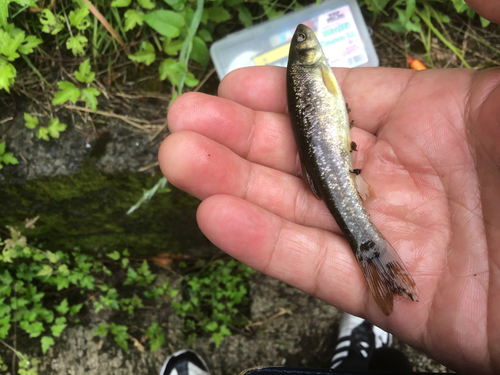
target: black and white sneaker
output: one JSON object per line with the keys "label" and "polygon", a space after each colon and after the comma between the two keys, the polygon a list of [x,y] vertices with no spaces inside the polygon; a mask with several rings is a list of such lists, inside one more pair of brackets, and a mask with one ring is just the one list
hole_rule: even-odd
{"label": "black and white sneaker", "polygon": [[165,361],[159,375],[211,375],[206,364],[202,358],[195,352],[191,350],[181,350],[168,357]]}
{"label": "black and white sneaker", "polygon": [[331,369],[338,369],[363,370],[368,369],[370,358],[376,348],[389,347],[392,343],[392,335],[375,326],[366,320],[346,313],[344,313],[339,326],[339,337],[332,361]]}

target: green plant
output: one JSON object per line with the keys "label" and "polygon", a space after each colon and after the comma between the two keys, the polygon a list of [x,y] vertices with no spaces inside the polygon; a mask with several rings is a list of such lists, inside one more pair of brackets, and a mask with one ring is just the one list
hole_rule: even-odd
{"label": "green plant", "polygon": [[0,169],[4,168],[3,167],[2,163],[5,164],[12,164],[14,165],[19,163],[17,159],[18,158],[15,158],[11,152],[5,152],[6,147],[6,143],[2,142],[1,144],[0,142]]}
{"label": "green plant", "polygon": [[69,101],[76,103],[78,99],[85,101],[87,107],[94,111],[97,111],[97,98],[100,94],[100,91],[94,87],[89,86],[95,79],[95,73],[91,71],[90,60],[87,59],[79,65],[79,70],[75,72],[75,77],[78,81],[88,85],[85,88],[79,89],[72,83],[67,81],[57,82],[58,85],[61,90],[55,94],[54,98],[52,101],[52,105],[62,104]]}
{"label": "green plant", "polygon": [[[96,313],[104,309],[114,310],[133,316],[135,309],[144,307],[145,303],[141,298],[134,294],[129,298],[124,298],[123,293],[112,286],[113,274],[105,264],[93,257],[80,253],[77,248],[72,253],[54,252],[29,245],[26,237],[13,227],[9,227],[10,237],[0,243],[1,248],[0,263],[0,340],[4,345],[11,347],[4,340],[10,340],[14,324],[32,340],[39,340],[41,349],[44,354],[53,346],[69,324],[79,324],[78,314],[84,308]],[[125,269],[128,275],[133,275],[133,279],[142,285],[149,286],[156,276],[150,271],[146,261],[142,262],[139,267],[131,266],[129,261],[112,266]],[[99,326],[95,334],[103,334],[105,328],[109,330],[117,344],[126,351],[128,334],[127,327],[112,323]],[[156,350],[163,341],[157,327],[150,330],[151,341],[151,350]],[[158,294],[158,290],[164,292],[168,283],[156,288],[150,288],[146,290]],[[18,357],[20,364],[28,358],[19,352]],[[111,259],[120,257],[119,252],[109,254]],[[84,303],[90,299],[94,303]],[[129,255],[126,249],[123,253]]]}
{"label": "green plant", "polygon": [[[398,0],[393,3],[388,0],[359,0],[367,5],[368,9],[373,13],[373,17],[376,18],[382,15],[389,16],[387,9],[389,5],[396,13],[398,17],[393,20],[382,24],[394,31],[399,33],[414,32],[418,33],[426,49],[428,62],[433,66],[433,62],[430,53],[430,39],[432,34],[434,35],[461,60],[466,67],[470,68],[469,64],[464,59],[460,50],[454,45],[446,34],[444,25],[450,22],[450,17],[438,10],[435,4],[439,3],[443,6],[450,8],[451,6],[458,13],[466,13],[469,18],[474,18],[476,14],[463,0]],[[482,17],[480,17],[482,26],[486,27],[490,22]],[[439,26],[444,32],[438,31]]]}
{"label": "green plant", "polygon": [[[220,260],[205,266],[202,271],[190,277],[186,276],[187,282],[187,289],[182,301],[173,303],[178,315],[184,317],[186,334],[195,337],[200,332],[206,332],[211,334],[216,346],[219,346],[224,337],[232,334],[228,327],[235,326],[240,326],[248,323],[248,319],[240,310],[245,307],[248,302],[247,279],[256,271],[234,260],[224,261]],[[204,265],[204,261],[199,261],[199,266]]]}
{"label": "green plant", "polygon": [[[41,39],[31,35],[26,36],[24,31],[7,22],[8,16],[8,7],[12,0],[0,0],[0,89],[5,89],[8,93],[10,87],[13,83],[17,74],[17,70],[12,63],[22,55],[27,59],[26,55],[30,54],[38,45],[42,43]],[[37,6],[32,1],[26,0],[16,0],[18,4],[23,6],[30,5]]]}
{"label": "green plant", "polygon": [[[37,130],[36,135],[39,139],[43,139],[49,142],[49,135],[54,138],[59,138],[60,132],[64,131],[67,127],[67,125],[59,122],[59,120],[56,116],[56,118],[52,118],[49,122],[46,127],[41,127]],[[30,129],[35,129],[38,125],[38,118],[31,115],[27,113],[24,113],[25,126]]]}

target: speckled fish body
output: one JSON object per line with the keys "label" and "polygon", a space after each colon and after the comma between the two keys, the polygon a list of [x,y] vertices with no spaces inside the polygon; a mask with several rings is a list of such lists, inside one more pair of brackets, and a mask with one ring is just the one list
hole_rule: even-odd
{"label": "speckled fish body", "polygon": [[304,25],[298,25],[291,43],[287,73],[287,86],[288,104],[291,122],[302,166],[303,177],[318,198],[323,199],[345,236],[367,281],[376,302],[387,316],[392,312],[394,294],[399,295],[413,301],[418,301],[417,289],[411,276],[395,251],[372,222],[357,191],[356,176],[357,170],[353,170],[351,148],[356,146],[351,142],[348,113],[344,99],[339,86],[329,66],[318,41],[311,29]]}

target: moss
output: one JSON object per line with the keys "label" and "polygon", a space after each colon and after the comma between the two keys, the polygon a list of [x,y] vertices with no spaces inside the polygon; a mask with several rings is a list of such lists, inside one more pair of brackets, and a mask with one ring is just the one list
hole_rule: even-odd
{"label": "moss", "polygon": [[69,176],[62,176],[27,182],[23,185],[0,185],[0,195],[6,203],[0,206],[0,226],[13,225],[21,227],[26,218],[40,217],[33,229],[24,230],[24,234],[32,241],[37,241],[54,250],[69,250],[77,246],[88,252],[96,252],[128,249],[135,255],[149,255],[161,253],[177,253],[189,248],[204,246],[209,243],[200,232],[196,224],[195,211],[199,201],[175,188],[169,193],[156,194],[151,201],[146,203],[131,215],[126,215],[126,211],[142,196],[143,189],[149,189],[159,180],[161,174],[149,175],[129,172],[107,175],[94,171],[90,165],[83,165],[80,173]]}

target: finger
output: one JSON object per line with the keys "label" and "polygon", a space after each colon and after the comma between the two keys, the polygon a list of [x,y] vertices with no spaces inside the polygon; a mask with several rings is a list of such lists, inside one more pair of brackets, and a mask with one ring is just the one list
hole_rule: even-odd
{"label": "finger", "polygon": [[240,157],[224,146],[199,134],[191,132],[178,132],[169,136],[162,145],[159,154],[160,166],[165,176],[172,184],[202,200],[217,194],[226,194],[244,199],[271,212],[288,220],[305,225],[317,227],[340,232],[338,226],[322,201],[316,199],[304,184],[301,179],[286,173],[250,162]]}
{"label": "finger", "polygon": [[260,67],[254,67],[238,69],[227,74],[220,83],[218,91],[218,96],[234,101],[254,110],[288,114],[288,110],[286,92],[286,71],[284,68],[272,66],[262,66]]}
{"label": "finger", "polygon": [[326,231],[306,227],[292,223],[261,208],[235,197],[217,195],[205,200],[198,209],[197,218],[200,228],[207,237],[219,248],[253,268],[283,281],[344,310],[350,311],[359,315],[366,312],[367,288],[360,270],[344,238]]}
{"label": "finger", "polygon": [[[386,117],[397,103],[408,83],[417,72],[407,69],[377,68],[357,68],[353,69],[339,68],[334,68],[333,71],[341,87],[345,100],[351,109],[350,118],[355,120],[355,126],[375,134],[383,123]],[[229,99],[250,108],[258,110],[282,113],[287,113],[286,84],[286,69],[277,67],[265,66],[239,69],[228,74],[222,81],[219,88],[219,96]]]}
{"label": "finger", "polygon": [[168,113],[168,124],[171,132],[186,130],[199,133],[227,147],[237,154],[253,162],[281,170],[293,174],[297,174],[300,168],[297,152],[288,116],[281,114],[255,111],[231,101],[213,96],[197,93],[189,93],[181,96],[173,103]]}
{"label": "finger", "polygon": [[[254,111],[235,102],[216,97],[198,93],[189,93],[181,96],[173,103],[168,113],[168,124],[171,132],[186,131],[196,132],[225,146],[238,155],[252,162],[273,168],[290,174],[297,175],[301,173],[297,151],[288,116],[282,114]],[[352,129],[351,136],[360,151],[353,154],[356,168],[362,168],[365,153],[375,140],[372,135],[358,129]]]}

